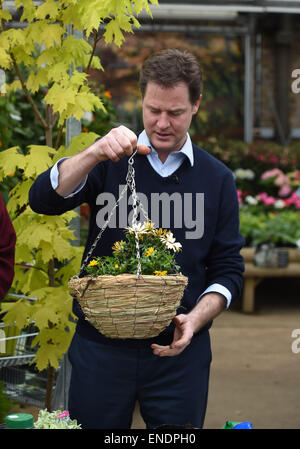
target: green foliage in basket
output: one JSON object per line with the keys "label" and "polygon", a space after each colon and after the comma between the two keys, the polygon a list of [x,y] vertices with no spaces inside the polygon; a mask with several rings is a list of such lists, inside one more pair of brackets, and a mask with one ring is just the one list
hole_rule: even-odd
{"label": "green foliage in basket", "polygon": [[175,256],[177,252],[181,250],[181,244],[176,242],[172,232],[159,228],[155,228],[153,223],[149,221],[143,224],[140,223],[134,227],[127,227],[125,230],[125,236],[126,240],[115,242],[112,248],[112,256],[99,257],[92,260],[85,269],[86,274],[94,276],[107,275],[116,275],[124,273],[136,274],[137,270],[137,259],[136,236],[138,236],[141,267],[142,274],[147,275],[165,275],[178,273],[181,269],[176,263]]}

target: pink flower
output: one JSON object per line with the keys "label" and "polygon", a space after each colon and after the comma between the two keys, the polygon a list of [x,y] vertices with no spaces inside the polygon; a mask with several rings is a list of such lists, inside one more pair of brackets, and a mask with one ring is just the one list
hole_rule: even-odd
{"label": "pink flower", "polygon": [[262,174],[261,177],[262,180],[278,176],[279,175],[283,174],[281,170],[277,168],[273,168],[275,169],[269,170],[267,171]]}
{"label": "pink flower", "polygon": [[285,204],[289,206],[292,205],[293,205],[298,209],[300,209],[300,198],[296,192],[293,192],[290,197],[284,200]]}
{"label": "pink flower", "polygon": [[273,205],[276,201],[276,199],[272,197],[267,197],[264,202],[266,205]]}
{"label": "pink flower", "polygon": [[292,191],[290,186],[286,184],[283,184],[280,189],[279,191],[279,195],[280,197],[284,197],[288,196],[291,192]]}
{"label": "pink flower", "polygon": [[262,192],[264,193],[261,193],[257,195],[260,200],[264,202],[265,200],[268,196],[266,192]]}
{"label": "pink flower", "polygon": [[266,205],[273,205],[276,201],[276,199],[270,196],[265,192],[261,193],[256,196]]}
{"label": "pink flower", "polygon": [[242,204],[242,191],[239,189],[237,189],[238,200],[239,204]]}

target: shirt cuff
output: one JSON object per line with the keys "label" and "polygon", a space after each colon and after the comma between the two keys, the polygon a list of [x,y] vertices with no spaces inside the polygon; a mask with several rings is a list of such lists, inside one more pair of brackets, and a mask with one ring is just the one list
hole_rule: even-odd
{"label": "shirt cuff", "polygon": [[[58,182],[59,172],[58,168],[60,164],[63,160],[67,159],[67,156],[63,158],[59,159],[55,165],[52,168],[50,172],[50,178],[51,184],[53,189],[56,190],[59,184]],[[78,185],[74,191],[63,197],[66,199],[73,196],[81,190],[84,186],[86,182],[87,178],[87,175],[84,180]]]}
{"label": "shirt cuff", "polygon": [[205,294],[213,292],[216,293],[222,294],[225,298],[227,303],[226,306],[227,310],[229,307],[231,302],[232,296],[231,292],[225,287],[220,284],[214,283],[205,290],[200,296],[197,301],[198,303],[200,300]]}

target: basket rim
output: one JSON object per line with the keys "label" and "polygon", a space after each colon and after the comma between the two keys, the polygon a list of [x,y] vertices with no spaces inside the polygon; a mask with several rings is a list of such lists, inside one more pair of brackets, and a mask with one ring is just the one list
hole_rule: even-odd
{"label": "basket rim", "polygon": [[[72,280],[78,280],[78,281],[86,279],[97,279],[102,278],[100,279],[106,278],[108,279],[113,278],[115,279],[127,277],[130,278],[136,278],[137,274],[127,273],[120,273],[122,274],[112,275],[108,274],[100,275],[96,276],[88,275],[81,277],[74,276],[70,278],[70,282]],[[145,275],[142,272],[137,280],[141,278],[154,279],[169,279],[175,277],[179,277],[188,279],[189,278],[181,273],[176,273],[168,275],[163,276],[161,275]]]}

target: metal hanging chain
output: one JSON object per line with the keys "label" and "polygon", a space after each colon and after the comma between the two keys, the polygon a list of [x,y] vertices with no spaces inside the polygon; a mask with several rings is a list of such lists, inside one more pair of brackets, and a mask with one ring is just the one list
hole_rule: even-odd
{"label": "metal hanging chain", "polygon": [[133,209],[132,226],[135,235],[137,264],[137,280],[141,273],[140,253],[139,244],[138,233],[136,227],[137,223],[138,207],[140,208],[143,214],[147,221],[149,221],[148,215],[136,193],[135,180],[135,171],[133,165],[134,161],[134,157],[137,152],[137,148],[134,153],[130,157],[128,161],[128,171],[126,177],[126,184],[123,189],[119,197],[111,211],[107,219],[91,247],[84,260],[82,264],[78,275],[76,276],[78,277],[82,274],[84,269],[94,250],[98,243],[101,238],[104,231],[107,227],[110,221],[112,216],[119,204],[121,200],[124,196],[128,188],[131,190],[133,203]]}
{"label": "metal hanging chain", "polygon": [[132,226],[135,236],[136,249],[137,267],[137,279],[140,277],[141,271],[140,253],[139,242],[139,237],[136,226],[137,226],[137,197],[135,183],[135,171],[133,165],[133,157],[136,153],[137,149],[134,154],[129,158],[128,163],[128,172],[126,178],[126,182],[132,193],[132,199],[133,203],[132,205],[133,211],[132,222]]}

